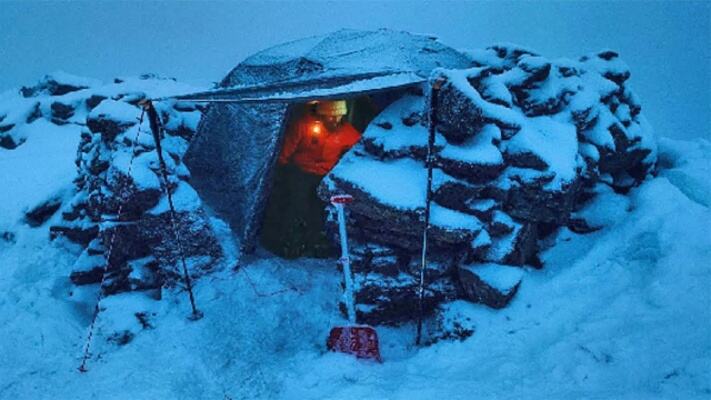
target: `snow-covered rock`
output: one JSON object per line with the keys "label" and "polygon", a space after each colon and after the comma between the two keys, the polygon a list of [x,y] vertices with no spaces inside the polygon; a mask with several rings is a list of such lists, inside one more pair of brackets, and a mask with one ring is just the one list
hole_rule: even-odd
{"label": "snow-covered rock", "polygon": [[[173,285],[179,280],[176,238],[171,232],[172,222],[160,174],[160,168],[147,118],[139,121],[142,113],[137,104],[142,99],[189,91],[194,89],[174,81],[153,76],[119,79],[107,84],[62,73],[45,76],[36,86],[22,88],[19,94],[7,92],[0,99],[0,146],[14,151],[39,130],[62,126],[75,131],[80,138],[76,159],[78,170],[73,190],[63,190],[49,198],[39,201],[24,211],[24,221],[31,226],[43,226],[59,209],[62,218],[52,220],[49,230],[52,238],[64,237],[85,247],[69,278],[76,284],[99,283],[102,279],[109,249],[111,253],[103,288],[106,293],[154,288]],[[168,188],[174,193],[177,210],[175,222],[184,253],[195,275],[210,269],[222,253],[198,197],[186,182],[190,174],[180,161],[202,113],[194,106],[169,102],[157,104],[166,135],[162,140],[164,156],[168,165]]]}
{"label": "snow-covered rock", "polygon": [[497,264],[483,264],[479,265],[463,265],[459,267],[458,272],[459,283],[466,299],[477,303],[481,303],[493,308],[502,308],[506,306],[515,295],[522,280],[523,272],[521,268]]}
{"label": "snow-covered rock", "polygon": [[61,96],[68,93],[74,92],[91,87],[99,86],[101,82],[97,80],[76,76],[62,71],[58,71],[44,76],[35,86],[29,87],[23,87],[19,90],[23,97],[36,97],[41,95],[56,96]]}
{"label": "snow-covered rock", "polygon": [[[565,59],[551,60],[519,46],[502,44],[468,54],[475,67],[462,69],[437,69],[432,79],[445,79],[438,95],[436,114],[434,193],[428,249],[432,258],[450,261],[448,281],[469,289],[457,295],[498,307],[507,303],[516,290],[493,296],[495,292],[460,263],[490,263],[542,267],[538,255],[539,241],[562,226],[584,234],[601,228],[574,211],[595,195],[594,186],[601,181],[621,193],[638,184],[654,170],[657,152],[651,130],[632,91],[625,85],[630,71],[614,51],[605,51],[574,60]],[[423,94],[409,93],[384,109],[365,130],[363,138],[337,165],[318,188],[321,198],[327,201],[332,194],[349,193],[356,199],[348,208],[351,239],[359,245],[382,246],[399,255],[384,264],[404,275],[390,276],[378,292],[377,279],[364,278],[369,321],[398,323],[385,302],[410,297],[413,277],[405,272],[421,250],[427,172],[425,167],[428,108]],[[355,271],[365,275],[380,273],[368,257],[356,259]],[[429,302],[428,311],[435,310],[436,302]],[[372,306],[374,297],[379,299],[378,306]],[[439,299],[452,297],[442,293]]]}

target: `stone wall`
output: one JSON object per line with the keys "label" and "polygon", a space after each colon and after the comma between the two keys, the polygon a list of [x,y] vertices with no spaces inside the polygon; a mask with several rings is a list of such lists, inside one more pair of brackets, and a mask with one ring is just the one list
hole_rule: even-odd
{"label": "stone wall", "polygon": [[[549,60],[528,50],[510,46],[497,46],[469,53],[475,67],[466,70],[439,70],[439,76],[446,79],[438,98],[434,199],[425,302],[426,312],[431,312],[442,302],[461,298],[501,308],[515,296],[521,278],[509,280],[508,287],[498,287],[491,282],[498,265],[504,275],[510,266],[542,268],[538,255],[539,240],[564,227],[580,234],[598,229],[575,215],[575,211],[591,198],[594,185],[603,183],[624,194],[653,171],[657,156],[651,131],[641,112],[641,105],[625,83],[631,74],[615,52],[606,51],[573,60]],[[319,187],[320,197],[326,201],[332,194],[349,193],[356,199],[349,207],[348,221],[356,278],[359,322],[396,324],[413,319],[416,314],[426,176],[425,168],[427,111],[425,96],[414,94],[391,105],[374,120],[359,144],[350,151]],[[334,215],[330,219],[330,234],[337,240]]]}

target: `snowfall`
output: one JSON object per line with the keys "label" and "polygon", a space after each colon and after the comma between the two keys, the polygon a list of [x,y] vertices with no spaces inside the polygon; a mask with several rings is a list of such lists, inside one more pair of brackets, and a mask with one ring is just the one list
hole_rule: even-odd
{"label": "snowfall", "polygon": [[[325,351],[325,341],[330,328],[345,322],[338,310],[340,277],[333,261],[313,260],[285,261],[263,251],[241,258],[237,240],[223,221],[212,218],[227,256],[221,268],[195,282],[196,301],[205,318],[189,321],[190,307],[187,294],[182,290],[164,291],[161,302],[136,292],[110,296],[102,301],[85,374],[78,371],[97,297],[97,286],[74,287],[67,278],[82,249],[62,239],[50,241],[47,227],[61,217],[57,215],[40,227],[30,228],[23,220],[25,211],[50,197],[69,196],[76,171],[74,161],[82,127],[72,124],[58,126],[41,119],[22,127],[23,144],[12,150],[0,150],[0,399],[324,399],[468,399],[479,398],[578,399],[711,398],[711,142],[704,139],[684,141],[658,137],[659,173],[625,196],[599,185],[597,198],[580,213],[591,223],[605,228],[583,236],[563,229],[546,241],[542,269],[523,268],[523,282],[512,304],[502,311],[464,302],[450,304],[457,314],[472,321],[477,332],[465,341],[442,341],[426,347],[414,346],[415,326],[379,327],[383,364]],[[113,334],[124,329],[137,333],[131,342],[120,346]],[[150,321],[144,325],[129,310],[145,309]],[[0,102],[15,95],[0,94]]]}

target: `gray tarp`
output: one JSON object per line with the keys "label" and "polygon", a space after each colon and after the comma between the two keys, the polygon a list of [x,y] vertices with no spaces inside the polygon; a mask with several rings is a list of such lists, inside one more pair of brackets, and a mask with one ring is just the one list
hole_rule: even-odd
{"label": "gray tarp", "polygon": [[191,172],[191,183],[210,207],[228,222],[241,237],[242,247],[249,252],[255,244],[257,226],[264,208],[271,178],[271,171],[279,148],[283,123],[287,109],[287,103],[255,103],[253,104],[216,104],[212,105],[185,157],[185,161]]}
{"label": "gray tarp", "polygon": [[216,90],[179,96],[178,99],[195,101],[208,100],[211,104],[184,159],[192,174],[191,182],[208,205],[230,224],[233,230],[241,236],[243,249],[249,251],[253,248],[264,208],[270,191],[271,173],[280,144],[289,103],[322,98],[346,98],[382,91],[393,91],[424,82],[432,70],[438,67],[451,68],[464,68],[472,66],[472,62],[464,55],[430,37],[388,30],[368,31],[343,30],[326,35],[294,41],[262,51],[246,59],[231,71]]}
{"label": "gray tarp", "polygon": [[336,76],[311,80],[300,80],[268,85],[239,86],[183,95],[174,97],[180,100],[239,103],[268,102],[295,102],[325,98],[347,98],[385,89],[395,89],[424,83],[427,78],[411,72],[389,72],[391,73],[361,74],[345,76]]}
{"label": "gray tarp", "polygon": [[[420,84],[424,80],[414,74],[396,74],[392,75],[344,81],[339,85],[328,88],[300,85],[293,93],[281,90],[270,93],[262,90],[263,101],[256,101],[252,94],[242,99],[234,93],[231,102],[211,104],[185,157],[185,162],[191,172],[191,183],[210,207],[229,223],[233,230],[240,235],[242,249],[250,253],[255,245],[259,226],[270,191],[271,173],[279,151],[289,103],[318,98],[338,98],[351,97],[383,90],[392,90]],[[206,97],[207,93],[181,96],[182,99],[197,99]]]}

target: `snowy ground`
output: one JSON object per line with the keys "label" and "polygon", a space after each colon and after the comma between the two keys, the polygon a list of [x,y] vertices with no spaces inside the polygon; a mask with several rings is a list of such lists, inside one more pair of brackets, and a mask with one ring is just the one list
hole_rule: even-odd
{"label": "snowy ground", "polygon": [[[144,399],[361,398],[365,399],[578,398],[652,398],[707,399],[711,397],[711,188],[711,143],[704,141],[685,142],[662,139],[660,145],[661,174],[623,197],[601,188],[598,200],[583,212],[593,221],[608,224],[604,230],[582,236],[564,230],[555,237],[555,246],[543,253],[544,270],[527,270],[518,295],[508,309],[497,311],[465,303],[456,304],[460,312],[476,320],[477,333],[465,342],[447,342],[421,349],[413,347],[413,328],[379,329],[385,362],[381,365],[323,351],[328,328],[343,321],[336,311],[339,278],[331,261],[282,261],[260,253],[236,273],[228,267],[196,283],[197,303],[206,316],[198,322],[187,321],[189,306],[184,292],[167,292],[160,303],[138,293],[113,296],[101,303],[107,308],[100,318],[86,374],[77,372],[95,298],[95,288],[77,289],[69,284],[68,273],[80,250],[65,242],[49,242],[47,225],[33,229],[21,222],[23,209],[71,187],[79,129],[74,124],[59,128],[49,124],[32,128],[26,143],[16,150],[0,152],[0,399]],[[133,340],[122,347],[106,339],[121,327],[139,331]],[[149,312],[151,328],[142,329],[134,316],[121,314],[138,306]],[[230,231],[217,221],[229,253],[235,254]]]}

